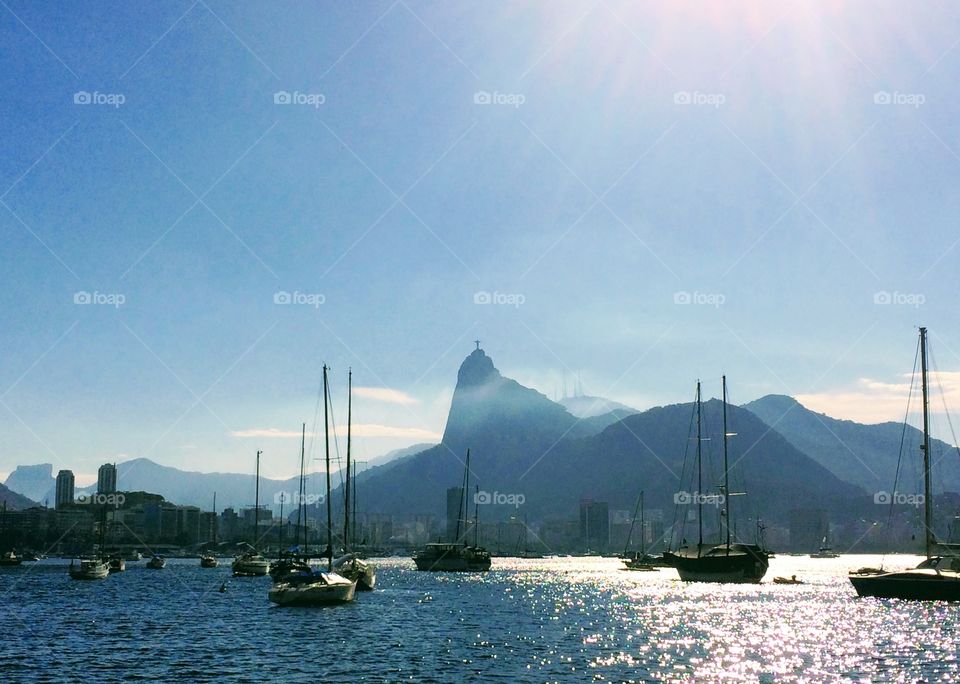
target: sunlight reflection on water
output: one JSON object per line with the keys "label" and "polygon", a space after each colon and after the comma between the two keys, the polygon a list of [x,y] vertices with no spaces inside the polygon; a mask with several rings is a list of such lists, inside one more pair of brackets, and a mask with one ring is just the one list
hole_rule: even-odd
{"label": "sunlight reflection on water", "polygon": [[[0,668],[6,681],[47,681],[81,674],[100,682],[187,676],[194,681],[248,681],[253,670],[261,680],[306,681],[351,679],[370,681],[550,681],[592,679],[596,681],[957,681],[960,605],[857,599],[845,575],[850,568],[879,564],[879,558],[857,557],[823,560],[785,556],[774,558],[765,582],[759,585],[684,584],[670,568],[651,573],[626,572],[616,559],[568,558],[536,560],[494,559],[494,569],[487,574],[451,575],[415,572],[409,559],[380,560],[380,590],[359,595],[353,605],[330,610],[277,609],[266,601],[267,579],[231,579],[224,595],[214,591],[229,574],[228,568],[201,570],[194,561],[171,560],[166,571],[147,571],[141,565],[99,583],[70,582],[62,563],[51,561],[0,575],[9,628],[0,638]],[[798,586],[773,585],[772,576],[797,574],[806,583]],[[915,558],[900,557],[887,564],[901,568],[915,564]]]}

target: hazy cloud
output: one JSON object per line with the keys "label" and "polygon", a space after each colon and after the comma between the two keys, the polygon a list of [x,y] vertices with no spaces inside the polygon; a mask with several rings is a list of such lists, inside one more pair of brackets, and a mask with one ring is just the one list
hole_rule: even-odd
{"label": "hazy cloud", "polygon": [[388,388],[368,387],[355,387],[353,390],[356,395],[377,401],[401,405],[408,405],[417,404],[418,400],[410,395],[398,390]]}

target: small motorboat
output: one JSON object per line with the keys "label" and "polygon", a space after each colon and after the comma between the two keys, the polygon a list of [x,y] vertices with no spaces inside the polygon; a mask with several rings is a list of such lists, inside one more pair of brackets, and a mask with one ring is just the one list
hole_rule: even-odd
{"label": "small motorboat", "polygon": [[126,568],[126,564],[124,558],[118,555],[112,557],[107,561],[109,573],[123,572]]}
{"label": "small motorboat", "polygon": [[219,563],[218,559],[212,555],[203,555],[200,559],[200,568],[214,568],[218,567]]}
{"label": "small motorboat", "polygon": [[165,567],[166,561],[163,557],[155,555],[147,562],[146,567],[149,569],[162,569]]}
{"label": "small motorboat", "polygon": [[790,578],[778,576],[774,577],[773,581],[775,584],[786,585],[801,585],[805,583],[796,577],[796,575],[792,575]]}
{"label": "small motorboat", "polygon": [[109,568],[107,563],[101,559],[97,558],[81,558],[77,564],[72,559],[69,568],[69,574],[72,579],[84,580],[103,579],[109,576]]}

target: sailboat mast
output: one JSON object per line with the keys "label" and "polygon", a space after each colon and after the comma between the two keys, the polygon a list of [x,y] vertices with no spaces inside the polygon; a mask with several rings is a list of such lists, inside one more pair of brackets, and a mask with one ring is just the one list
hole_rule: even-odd
{"label": "sailboat mast", "polygon": [[305,421],[302,425],[301,455],[300,462],[300,475],[298,487],[297,514],[297,527],[295,537],[295,545],[300,545],[301,521],[301,513],[303,513],[303,529],[304,553],[306,550],[306,544],[307,538],[306,527],[305,492],[304,470],[305,456]]}
{"label": "sailboat mast", "polygon": [[323,369],[324,401],[324,418],[325,424],[324,428],[325,448],[326,484],[327,524],[327,544],[328,572],[332,572],[332,531],[331,527],[332,509],[330,497],[331,480],[330,473],[329,428],[328,411],[328,377],[327,379],[328,368],[324,364]]}
{"label": "sailboat mast", "polygon": [[932,526],[932,504],[929,429],[927,347],[926,328],[921,326],[920,331],[921,359],[922,400],[923,424],[923,443],[922,447],[924,471],[924,489],[925,499],[924,503],[925,523],[925,552],[928,559],[932,556],[932,551],[935,541]]}
{"label": "sailboat mast", "polygon": [[474,524],[475,528],[474,533],[474,546],[479,548],[479,508],[478,510],[479,502],[479,487],[477,484],[475,487],[475,519]]}
{"label": "sailboat mast", "polygon": [[623,554],[626,558],[632,540],[632,536],[635,523],[638,513],[641,510],[643,493],[642,489],[636,503],[633,517],[631,519],[631,523],[624,549]]}
{"label": "sailboat mast", "polygon": [[343,535],[345,552],[350,550],[350,506],[351,464],[351,440],[352,396],[352,368],[348,372],[348,412],[347,417],[348,421],[347,432],[346,465],[346,478],[344,490],[344,507],[345,511],[344,522],[344,531]]}
{"label": "sailboat mast", "polygon": [[466,456],[466,460],[464,478],[464,504],[463,508],[464,520],[464,546],[467,546],[467,538],[469,523],[469,502],[467,498],[469,491],[470,454],[470,449],[468,448]]}
{"label": "sailboat mast", "polygon": [[640,527],[641,545],[640,550],[641,554],[641,558],[646,555],[645,550],[645,536],[644,513],[644,506],[643,501],[644,493],[641,489],[640,496]]}
{"label": "sailboat mast", "polygon": [[213,541],[216,548],[218,540],[218,517],[216,503],[216,492],[214,492],[213,501],[213,512],[214,516],[213,521]]}
{"label": "sailboat mast", "polygon": [[730,543],[731,497],[729,483],[728,444],[727,413],[727,395],[726,376],[724,375],[722,379],[723,432],[724,481],[724,513],[726,532],[726,537],[725,541],[728,556],[730,551]]}
{"label": "sailboat mast", "polygon": [[253,545],[256,550],[259,531],[259,474],[260,456],[262,452],[258,450],[256,455],[255,496],[255,521],[253,537],[254,542]]}
{"label": "sailboat mast", "polygon": [[702,506],[703,506],[702,485],[702,455],[701,451],[702,447],[701,430],[701,387],[700,382],[698,379],[696,393],[696,412],[697,438],[696,455],[698,471],[697,478],[697,502],[698,510],[697,514],[698,520],[698,548],[697,552],[699,557],[702,549],[703,541]]}

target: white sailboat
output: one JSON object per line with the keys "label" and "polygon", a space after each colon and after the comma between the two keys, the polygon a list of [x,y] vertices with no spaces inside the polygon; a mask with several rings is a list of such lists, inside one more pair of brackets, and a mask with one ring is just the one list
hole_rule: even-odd
{"label": "white sailboat", "polygon": [[232,564],[232,571],[234,576],[241,577],[266,576],[269,570],[269,561],[256,550],[257,537],[259,533],[259,465],[262,452],[258,450],[256,456],[255,513],[255,522],[253,534],[253,545],[249,545],[247,550],[237,555]]}
{"label": "white sailboat", "polygon": [[328,369],[324,364],[323,371],[326,474],[327,532],[327,572],[316,572],[307,563],[298,564],[296,568],[279,579],[268,592],[268,600],[282,606],[317,606],[334,605],[353,601],[358,581],[344,577],[333,570],[332,544],[332,521],[330,467],[328,407],[329,398],[328,377]]}

